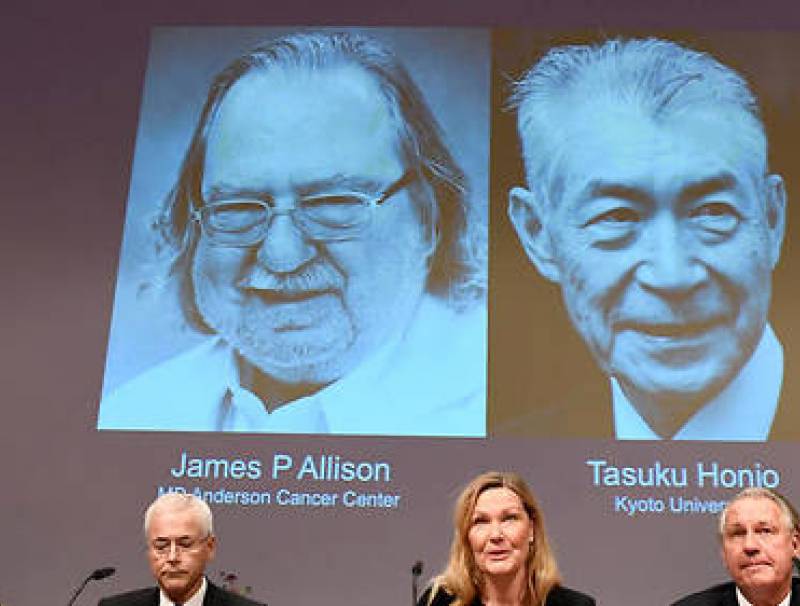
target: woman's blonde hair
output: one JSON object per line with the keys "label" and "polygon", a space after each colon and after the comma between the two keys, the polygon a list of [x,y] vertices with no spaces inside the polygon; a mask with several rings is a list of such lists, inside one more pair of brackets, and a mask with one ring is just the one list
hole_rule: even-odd
{"label": "woman's blonde hair", "polygon": [[431,599],[439,589],[443,589],[455,597],[452,606],[469,606],[481,593],[484,583],[483,575],[476,566],[469,540],[469,533],[477,500],[482,493],[492,488],[507,488],[518,496],[533,525],[533,539],[526,562],[527,590],[522,602],[527,606],[543,606],[549,592],[562,581],[554,555],[547,538],[541,510],[533,494],[523,479],[517,473],[490,471],[477,476],[463,489],[456,503],[454,513],[454,531],[448,564],[443,572],[434,579],[431,592]]}

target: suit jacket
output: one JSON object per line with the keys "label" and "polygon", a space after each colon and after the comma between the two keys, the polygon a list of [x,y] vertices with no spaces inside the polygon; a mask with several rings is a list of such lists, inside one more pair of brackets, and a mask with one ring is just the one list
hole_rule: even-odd
{"label": "suit jacket", "polygon": [[[562,586],[557,586],[549,593],[544,606],[595,606],[596,602],[593,598],[589,596]],[[440,588],[436,593],[430,606],[449,606],[453,600],[453,596]],[[428,606],[429,599],[431,588],[428,588],[418,602],[417,606]],[[479,598],[476,598],[471,606],[483,606]]]}
{"label": "suit jacket", "polygon": [[[97,606],[158,606],[160,593],[158,586],[144,589],[136,590],[102,599]],[[266,606],[222,589],[208,581],[203,606]]]}
{"label": "suit jacket", "polygon": [[[727,582],[712,587],[703,591],[689,595],[673,603],[673,606],[738,606],[734,582]],[[792,578],[792,591],[789,606],[800,606],[800,579]]]}

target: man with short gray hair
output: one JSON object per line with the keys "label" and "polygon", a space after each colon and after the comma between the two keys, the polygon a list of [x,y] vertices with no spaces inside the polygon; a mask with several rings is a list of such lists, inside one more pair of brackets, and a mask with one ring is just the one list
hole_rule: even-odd
{"label": "man with short gray hair", "polygon": [[722,560],[732,578],[731,582],[724,583],[686,597],[674,603],[674,606],[800,606],[800,579],[793,578],[793,559],[797,556],[800,540],[793,518],[791,506],[782,496],[766,488],[748,488],[737,494],[726,506],[719,517],[719,531]]}
{"label": "man with short gray hair", "polygon": [[149,565],[158,586],[134,591],[100,600],[99,606],[261,606],[255,602],[220,588],[209,581],[204,574],[207,564],[214,558],[216,547],[216,538],[213,532],[213,520],[211,510],[205,501],[193,495],[177,493],[165,493],[155,500],[146,511],[144,519],[144,528]]}
{"label": "man with short gray hair", "polygon": [[614,436],[619,439],[767,440],[776,419],[783,375],[783,349],[767,320],[773,270],[778,262],[784,234],[786,196],[782,177],[768,172],[767,139],[755,97],[741,76],[709,55],[669,41],[652,39],[610,40],[601,44],[553,48],[518,83],[512,101],[518,112],[518,130],[524,154],[527,187],[514,187],[509,194],[509,215],[525,252],[542,276],[559,285],[570,320],[611,384]]}

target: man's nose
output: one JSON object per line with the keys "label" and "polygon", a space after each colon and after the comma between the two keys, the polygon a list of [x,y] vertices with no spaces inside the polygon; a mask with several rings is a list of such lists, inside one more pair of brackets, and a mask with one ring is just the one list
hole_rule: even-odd
{"label": "man's nose", "polygon": [[274,273],[289,273],[299,268],[316,256],[317,250],[313,242],[309,240],[297,226],[290,213],[281,213],[272,218],[264,239],[256,254],[258,264]]}
{"label": "man's nose", "polygon": [[178,560],[180,555],[180,549],[175,541],[170,543],[169,548],[167,560],[170,562],[174,562]]}
{"label": "man's nose", "polygon": [[697,244],[685,233],[685,229],[676,218],[669,215],[654,218],[651,228],[643,233],[640,244],[643,250],[642,257],[636,271],[636,277],[640,284],[648,290],[661,291],[674,294],[689,293],[707,279],[707,269],[697,256]]}
{"label": "man's nose", "polygon": [[759,552],[761,545],[761,540],[755,533],[751,532],[747,532],[743,538],[743,542],[742,547],[744,552],[749,555],[753,555]]}

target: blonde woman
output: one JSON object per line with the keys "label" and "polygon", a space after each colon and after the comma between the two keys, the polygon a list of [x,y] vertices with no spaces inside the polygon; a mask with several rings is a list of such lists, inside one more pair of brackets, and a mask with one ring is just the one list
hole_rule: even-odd
{"label": "blonde woman", "polygon": [[434,579],[431,586],[423,595],[417,606],[594,606],[593,598],[562,586],[560,574],[546,535],[541,511],[532,493],[520,476],[511,472],[486,472],[473,479],[462,492],[457,501],[454,516],[454,532],[449,561],[444,571]]}

